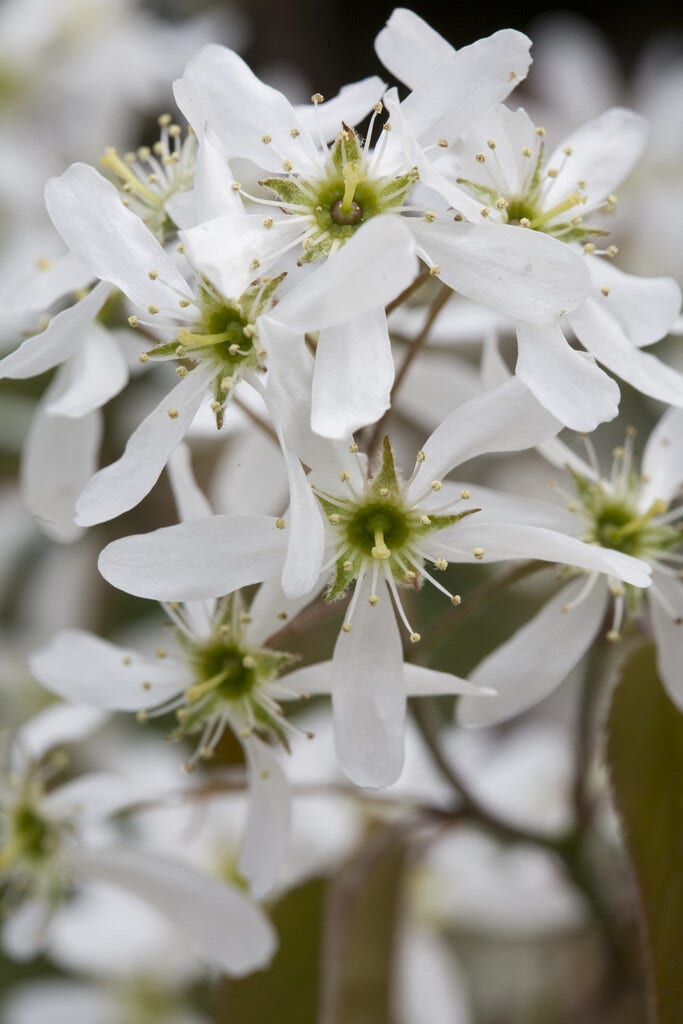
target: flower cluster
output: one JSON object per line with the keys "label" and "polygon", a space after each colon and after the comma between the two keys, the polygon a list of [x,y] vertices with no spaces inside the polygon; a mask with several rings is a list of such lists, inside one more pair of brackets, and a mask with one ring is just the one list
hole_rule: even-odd
{"label": "flower cluster", "polygon": [[[222,881],[156,854],[148,861],[119,838],[115,820],[149,798],[144,786],[97,804],[99,775],[53,785],[40,749],[27,758],[19,736],[7,757],[8,787],[0,805],[0,872],[14,921],[31,910],[32,948],[43,942],[81,879],[106,880],[164,910],[205,958],[236,975],[259,967],[275,948],[269,924],[256,903],[283,883],[291,815],[286,756],[315,739],[301,708],[311,695],[331,695],[336,760],[352,784],[377,790],[395,783],[403,770],[408,698],[456,697],[458,722],[490,726],[513,717],[547,696],[601,637],[616,645],[628,629],[655,635],[662,682],[682,710],[683,597],[680,487],[683,482],[683,374],[646,348],[668,335],[680,311],[680,288],[673,279],[637,277],[619,270],[613,234],[619,189],[646,145],[647,122],[633,111],[614,106],[559,140],[515,103],[515,91],[530,70],[530,39],[509,29],[456,50],[413,13],[399,8],[376,38],[376,52],[387,71],[407,87],[405,98],[375,75],[299,106],[260,80],[234,51],[212,43],[194,55],[173,88],[180,115],[159,117],[159,139],[130,153],[106,147],[99,168],[76,162],[45,187],[46,209],[67,250],[42,275],[44,323],[0,361],[0,376],[23,379],[56,370],[27,437],[23,473],[27,503],[50,537],[66,542],[141,505],[167,469],[179,523],[141,532],[124,531],[99,552],[99,573],[122,592],[162,604],[167,621],[149,651],[148,638],[108,640],[81,628],[63,629],[31,654],[32,675],[79,712],[134,711],[140,724],[160,718],[187,771],[211,761],[246,765],[247,814]],[[433,653],[466,612],[471,579],[504,561],[520,562],[519,576],[544,569],[550,595],[516,634],[468,666],[453,641],[443,662]],[[588,433],[618,416],[622,383],[666,406],[638,464],[631,427],[607,477]],[[564,479],[553,483],[554,503],[526,493],[523,455],[537,467],[544,457]],[[103,406],[116,402],[104,453],[120,456],[97,469]],[[464,335],[482,366],[446,351]],[[586,459],[558,435],[566,428],[581,432]],[[211,489],[211,504],[194,479],[192,456]]]}

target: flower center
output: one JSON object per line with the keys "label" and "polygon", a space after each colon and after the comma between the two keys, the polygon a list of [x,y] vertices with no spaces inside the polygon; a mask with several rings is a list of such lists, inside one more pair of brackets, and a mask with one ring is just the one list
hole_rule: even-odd
{"label": "flower center", "polygon": [[188,700],[194,701],[212,692],[215,697],[224,701],[237,701],[249,695],[258,683],[255,659],[234,644],[225,644],[218,640],[197,651],[195,665],[197,681],[187,692]]}
{"label": "flower center", "polygon": [[[418,178],[417,169],[411,168],[401,175],[380,175],[379,168],[385,143],[384,136],[374,151],[369,150],[368,140],[363,145],[354,130],[344,124],[333,146],[324,153],[318,174],[299,174],[292,171],[287,176],[271,178],[260,182],[278,196],[278,205],[287,213],[301,218],[306,224],[298,241],[303,250],[302,263],[325,258],[353,235],[360,225],[375,216],[400,209]],[[258,203],[259,197],[247,196]]]}
{"label": "flower center", "polygon": [[114,147],[107,147],[99,163],[112,173],[118,186],[124,194],[124,204],[140,217],[149,229],[162,243],[177,233],[177,227],[166,211],[165,204],[175,193],[187,191],[193,187],[197,145],[196,135],[189,132],[183,141],[181,127],[171,123],[171,115],[165,114],[158,119],[161,131],[159,140],[151,147],[143,147],[122,157]]}
{"label": "flower center", "polygon": [[411,524],[405,511],[394,503],[383,501],[370,501],[367,505],[357,508],[345,526],[346,536],[349,545],[361,553],[363,557],[370,557],[382,560],[390,558],[393,550],[400,552],[411,534]]}

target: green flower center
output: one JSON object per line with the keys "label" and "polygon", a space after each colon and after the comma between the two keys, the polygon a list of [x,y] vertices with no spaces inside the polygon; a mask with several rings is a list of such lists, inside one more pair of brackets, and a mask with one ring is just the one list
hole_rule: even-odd
{"label": "green flower center", "polygon": [[400,551],[410,537],[413,525],[409,521],[407,514],[398,506],[390,502],[373,501],[368,504],[357,508],[345,527],[347,542],[365,557],[388,558],[393,551]]}
{"label": "green flower center", "polygon": [[213,690],[220,699],[230,701],[239,700],[252,692],[258,681],[255,660],[235,645],[227,644],[216,641],[199,650],[197,654],[195,667],[197,682],[191,690],[200,690],[204,693]]}

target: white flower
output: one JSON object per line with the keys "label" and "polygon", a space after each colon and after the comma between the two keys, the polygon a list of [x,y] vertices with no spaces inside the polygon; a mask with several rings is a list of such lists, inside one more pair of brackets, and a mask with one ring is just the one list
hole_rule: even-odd
{"label": "white flower", "polygon": [[[574,480],[576,495],[560,490],[569,507],[562,511],[573,535],[614,552],[635,556],[652,567],[652,581],[646,604],[657,644],[658,667],[663,683],[674,702],[683,707],[680,666],[683,647],[683,586],[678,572],[683,559],[679,522],[683,509],[673,504],[683,481],[681,450],[683,413],[675,408],[664,415],[646,444],[640,475],[632,464],[633,435],[629,432],[624,448],[617,450],[610,478],[602,477],[591,446],[587,441],[590,463],[585,462],[556,440],[541,449],[558,466],[566,466]],[[536,703],[557,687],[592,644],[613,604],[607,639],[618,642],[624,618],[635,618],[643,609],[643,591],[592,572],[566,583],[538,614],[503,645],[486,657],[470,676],[478,684],[495,687],[499,694],[484,709],[464,698],[457,712],[462,724],[485,725],[508,719]],[[540,512],[552,515],[551,506],[535,503]]]}
{"label": "white flower", "polygon": [[27,725],[9,754],[9,765],[4,769],[3,794],[0,803],[0,872],[11,913],[4,924],[3,943],[9,955],[22,960],[35,954],[43,944],[52,919],[74,885],[82,880],[107,882],[139,896],[181,929],[200,956],[231,974],[245,974],[267,962],[274,950],[274,935],[266,918],[240,893],[173,860],[122,843],[99,846],[89,839],[89,830],[140,795],[116,776],[99,773],[81,776],[59,786],[45,787],[62,762],[53,760],[40,765],[37,760],[59,742],[77,737],[84,727],[92,728],[93,713],[81,708],[50,708]]}

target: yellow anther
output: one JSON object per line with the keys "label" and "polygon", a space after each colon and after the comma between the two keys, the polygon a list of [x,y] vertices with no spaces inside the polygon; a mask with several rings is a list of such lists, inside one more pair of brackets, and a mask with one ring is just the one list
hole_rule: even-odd
{"label": "yellow anther", "polygon": [[484,559],[485,551],[482,547],[478,547],[473,550],[473,554],[475,559],[480,560]]}
{"label": "yellow anther", "polygon": [[272,141],[272,137],[271,135],[266,133],[266,134],[262,135],[261,141],[265,144],[267,145],[271,143]]}
{"label": "yellow anther", "polygon": [[433,563],[435,568],[439,570],[444,571],[448,568],[448,563],[446,559],[442,558],[437,558]]}
{"label": "yellow anther", "polygon": [[157,658],[163,659],[167,657],[169,652],[164,648],[158,647],[155,652]]}
{"label": "yellow anther", "polygon": [[435,264],[430,267],[429,274],[434,277],[438,277],[441,273],[441,265]]}
{"label": "yellow anther", "polygon": [[606,255],[611,258],[613,258],[617,255],[619,250],[617,245],[609,245],[606,250]]}
{"label": "yellow anther", "polygon": [[149,360],[149,355],[145,352],[141,352],[138,357],[138,361],[142,364],[146,364]]}
{"label": "yellow anther", "polygon": [[435,480],[430,483],[430,490],[437,492],[442,489],[442,482],[438,480]]}
{"label": "yellow anther", "polygon": [[532,153],[532,149],[526,146],[521,148],[521,155],[525,157],[531,157]]}
{"label": "yellow anther", "polygon": [[329,521],[331,525],[339,525],[341,519],[340,515],[336,513],[332,513],[329,517]]}
{"label": "yellow anther", "polygon": [[460,495],[461,499],[465,500],[469,500],[472,496],[472,492],[468,489],[463,489]]}
{"label": "yellow anther", "polygon": [[413,632],[409,634],[409,639],[412,644],[418,643],[421,639],[421,633]]}
{"label": "yellow anther", "polygon": [[138,317],[134,315],[128,316],[128,323],[131,328],[137,328],[139,323]]}
{"label": "yellow anther", "polygon": [[475,160],[480,163],[484,163],[486,159],[486,155],[482,152],[478,152],[475,156]]}
{"label": "yellow anther", "polygon": [[187,368],[184,366],[178,366],[175,371],[176,375],[180,378],[182,378],[186,376],[188,372]]}
{"label": "yellow anther", "polygon": [[451,603],[456,607],[460,605],[462,601],[461,596],[457,594],[455,594],[451,596]]}
{"label": "yellow anther", "polygon": [[177,409],[175,408],[170,408],[167,410],[167,414],[170,419],[177,419],[179,414]]}
{"label": "yellow anther", "polygon": [[600,289],[602,294],[602,295],[606,297],[610,294],[610,290],[608,286],[604,286]]}
{"label": "yellow anther", "polygon": [[595,252],[596,246],[592,243],[589,242],[584,245],[583,250],[585,254],[592,254]]}
{"label": "yellow anther", "polygon": [[353,563],[348,560],[343,562],[342,568],[345,573],[351,573],[353,570]]}
{"label": "yellow anther", "polygon": [[148,312],[153,315],[155,315],[159,313],[159,307],[153,304],[152,304],[148,306]]}
{"label": "yellow anther", "polygon": [[163,113],[158,117],[157,122],[160,127],[168,127],[172,122],[172,117],[170,113]]}
{"label": "yellow anther", "polygon": [[280,530],[285,529],[286,525],[286,520],[283,518],[277,518],[275,521],[275,527]]}
{"label": "yellow anther", "polygon": [[250,655],[246,655],[242,660],[242,667],[248,670],[252,670],[257,667],[257,663],[255,659]]}
{"label": "yellow anther", "polygon": [[151,280],[156,280],[158,277],[158,271],[154,269],[148,272],[148,275]]}
{"label": "yellow anther", "polygon": [[368,599],[368,603],[373,607],[375,607],[378,603],[379,602],[379,598],[377,594],[371,594]]}
{"label": "yellow anther", "polygon": [[348,634],[351,630],[351,624],[348,622],[344,622],[341,628],[343,632]]}
{"label": "yellow anther", "polygon": [[358,452],[359,450],[359,446],[355,442],[349,445],[349,449],[350,453],[354,454]]}
{"label": "yellow anther", "polygon": [[438,147],[443,148],[447,148],[449,147],[449,143],[447,139],[443,137],[437,140],[437,143]]}
{"label": "yellow anther", "polygon": [[420,516],[419,520],[420,524],[424,526],[428,526],[431,525],[431,519],[425,514],[424,514]]}
{"label": "yellow anther", "polygon": [[317,92],[311,95],[311,102],[315,105],[317,105],[324,102],[324,97],[321,93]]}

